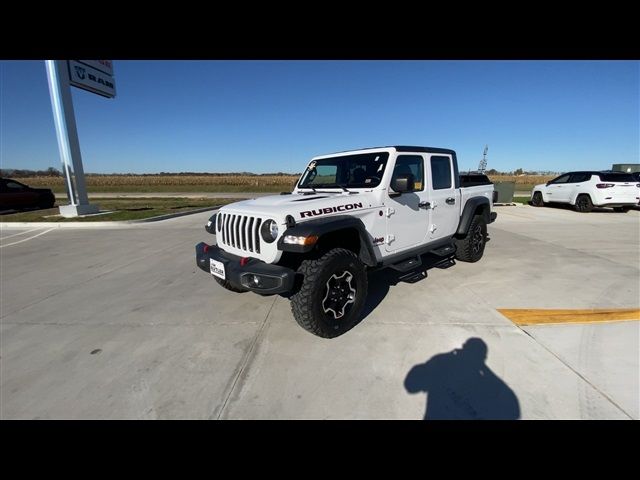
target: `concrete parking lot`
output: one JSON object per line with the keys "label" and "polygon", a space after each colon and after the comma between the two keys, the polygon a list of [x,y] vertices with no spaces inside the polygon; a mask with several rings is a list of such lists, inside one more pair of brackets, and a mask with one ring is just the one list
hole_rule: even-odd
{"label": "concrete parking lot", "polygon": [[399,283],[386,271],[372,273],[365,318],[350,332],[334,340],[320,339],[302,330],[294,321],[286,298],[226,292],[194,264],[194,244],[214,239],[202,229],[210,213],[191,215],[156,223],[114,228],[2,229],[0,247],[0,419],[116,418],[135,419],[408,419],[441,418],[454,410],[459,418],[586,419],[640,419],[639,351],[640,322],[630,321],[517,326],[497,309],[637,309],[640,305],[640,212],[616,213],[605,211],[581,214],[562,208],[496,207],[499,220],[489,228],[491,238],[481,262],[429,269],[427,278],[415,284]]}

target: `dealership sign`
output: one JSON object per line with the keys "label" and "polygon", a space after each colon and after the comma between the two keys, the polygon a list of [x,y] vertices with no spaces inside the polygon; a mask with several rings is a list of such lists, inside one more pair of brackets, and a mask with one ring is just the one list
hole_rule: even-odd
{"label": "dealership sign", "polygon": [[70,84],[77,87],[112,99],[116,95],[115,86],[115,80],[113,76],[113,68],[111,60],[86,60],[78,61],[69,59],[68,64]]}
{"label": "dealership sign", "polygon": [[111,76],[113,76],[113,62],[110,60],[78,60],[79,62],[94,68],[98,70]]}

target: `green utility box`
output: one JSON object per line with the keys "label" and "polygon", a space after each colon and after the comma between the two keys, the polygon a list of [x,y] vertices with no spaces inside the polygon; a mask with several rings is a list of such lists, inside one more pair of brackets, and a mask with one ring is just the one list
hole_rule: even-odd
{"label": "green utility box", "polygon": [[515,182],[494,182],[494,189],[497,193],[497,199],[494,203],[513,203],[514,194],[515,190]]}

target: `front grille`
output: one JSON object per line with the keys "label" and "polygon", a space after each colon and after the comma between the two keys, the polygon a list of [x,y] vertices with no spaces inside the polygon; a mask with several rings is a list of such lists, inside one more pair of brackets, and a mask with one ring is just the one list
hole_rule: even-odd
{"label": "front grille", "polygon": [[262,223],[262,218],[235,214],[223,213],[219,213],[221,216],[220,228],[217,233],[222,244],[236,249],[259,254],[261,241],[260,236],[260,226]]}

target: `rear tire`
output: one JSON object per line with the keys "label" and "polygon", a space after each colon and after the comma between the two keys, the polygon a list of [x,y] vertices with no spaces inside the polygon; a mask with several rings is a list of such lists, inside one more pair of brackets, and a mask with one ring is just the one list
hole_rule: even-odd
{"label": "rear tire", "polygon": [[296,322],[304,329],[313,334],[325,338],[333,338],[343,334],[354,326],[358,321],[367,296],[368,282],[366,268],[356,255],[350,250],[335,248],[326,253],[317,260],[308,259],[303,261],[297,271],[304,276],[300,289],[291,297],[291,309]]}
{"label": "rear tire", "polygon": [[214,278],[219,285],[220,285],[227,290],[232,291],[230,292],[240,293],[247,292],[248,290],[244,288],[235,286],[228,281],[214,276]]}
{"label": "rear tire", "polygon": [[616,212],[622,213],[626,213],[631,210],[631,207],[615,207],[612,209]]}
{"label": "rear tire", "polygon": [[533,195],[531,202],[531,205],[536,207],[540,207],[545,206],[545,202],[543,200],[542,193],[538,191],[536,191]]}
{"label": "rear tire", "polygon": [[467,234],[465,238],[455,240],[456,246],[456,259],[471,263],[476,262],[482,258],[487,238],[487,225],[483,215],[477,215],[473,218]]}
{"label": "rear tire", "polygon": [[582,213],[587,213],[593,211],[593,204],[589,195],[587,194],[580,194],[576,199],[575,206],[575,210]]}

